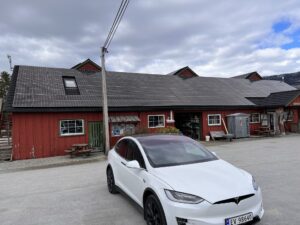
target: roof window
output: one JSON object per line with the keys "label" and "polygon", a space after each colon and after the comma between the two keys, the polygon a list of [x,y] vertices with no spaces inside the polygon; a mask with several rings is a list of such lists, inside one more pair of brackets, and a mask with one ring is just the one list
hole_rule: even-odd
{"label": "roof window", "polygon": [[80,95],[80,93],[75,77],[63,77],[63,81],[66,95]]}

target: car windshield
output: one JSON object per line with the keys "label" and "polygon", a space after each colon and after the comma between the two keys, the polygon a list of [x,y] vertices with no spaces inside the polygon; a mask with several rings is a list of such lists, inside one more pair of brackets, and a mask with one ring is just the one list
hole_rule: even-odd
{"label": "car windshield", "polygon": [[157,167],[172,166],[203,162],[214,160],[218,159],[216,156],[207,150],[199,143],[189,138],[184,136],[166,135],[157,135],[155,136],[151,136],[138,138],[145,152],[150,163],[153,167]]}

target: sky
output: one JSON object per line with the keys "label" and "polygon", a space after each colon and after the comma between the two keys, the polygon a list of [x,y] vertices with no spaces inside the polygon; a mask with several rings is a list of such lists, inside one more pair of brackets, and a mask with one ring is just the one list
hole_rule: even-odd
{"label": "sky", "polygon": [[[228,0],[224,1],[216,0],[131,0],[123,19],[109,48],[106,60],[107,70],[135,72],[166,74],[182,67],[188,66],[201,76],[228,77],[245,73],[256,71],[265,76],[269,75],[300,71],[300,0]],[[0,10],[0,71],[9,71],[9,66],[7,54],[11,55],[13,65],[25,65],[69,68],[76,64],[90,58],[100,65],[100,48],[103,44],[113,21],[121,0],[62,0],[12,0],[6,1],[2,0]]]}

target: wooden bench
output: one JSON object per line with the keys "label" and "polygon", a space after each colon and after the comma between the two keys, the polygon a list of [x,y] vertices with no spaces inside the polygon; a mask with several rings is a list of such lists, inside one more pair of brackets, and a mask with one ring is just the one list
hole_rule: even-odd
{"label": "wooden bench", "polygon": [[268,127],[261,127],[257,130],[254,131],[259,135],[270,136],[275,135],[275,132]]}
{"label": "wooden bench", "polygon": [[229,141],[232,141],[233,137],[233,134],[225,134],[224,131],[210,131],[210,135],[213,141],[215,141],[217,139],[225,139]]}

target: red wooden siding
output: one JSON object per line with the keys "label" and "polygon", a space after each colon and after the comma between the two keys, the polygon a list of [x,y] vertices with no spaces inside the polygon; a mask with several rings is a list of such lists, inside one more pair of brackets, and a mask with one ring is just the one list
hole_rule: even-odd
{"label": "red wooden siding", "polygon": [[[102,117],[101,113],[91,113],[86,112],[82,113],[13,113],[12,115],[13,159],[22,159],[39,158],[52,156],[65,155],[64,151],[76,143],[88,143],[88,122],[102,121]],[[208,114],[220,114],[227,124],[226,116],[233,113],[261,113],[264,111],[252,110],[237,110],[215,111],[197,111],[192,111],[202,113],[202,139],[212,131],[217,131],[221,130],[225,131],[223,124],[216,126],[208,126]],[[174,123],[167,123],[167,120],[170,116],[170,111],[153,111],[151,112],[121,112],[109,113],[110,116],[116,116],[135,115],[139,117],[141,121],[136,125],[139,127],[148,130],[150,133],[158,130],[155,128],[148,128],[148,115],[165,115],[165,126],[174,126]],[[68,136],[60,136],[59,129],[59,122],[66,119],[84,119],[84,135]],[[299,119],[299,114],[297,109],[292,109],[294,114],[294,120],[287,122],[287,127],[289,131],[292,123],[298,123]],[[250,123],[250,131],[252,135],[262,125],[259,123]],[[121,137],[110,137],[110,145],[113,146]]]}
{"label": "red wooden siding", "polygon": [[96,72],[101,71],[101,70],[91,63],[87,63],[78,68],[79,71],[89,71]]}
{"label": "red wooden siding", "polygon": [[299,96],[291,102],[290,106],[300,106],[300,96]]}
{"label": "red wooden siding", "polygon": [[[88,143],[88,122],[102,121],[102,115],[99,113],[13,113],[12,117],[13,157],[15,159],[22,159],[39,158],[53,156],[63,155],[66,153],[63,151],[69,148],[76,143]],[[84,119],[84,135],[66,136],[60,136],[59,131],[59,124],[60,120],[64,120],[67,119]],[[137,126],[148,127],[148,115],[153,115],[164,114],[166,120],[169,116],[169,112],[142,112],[138,113],[134,112],[119,112],[117,113],[110,113],[109,116],[126,115],[138,115],[141,121]],[[111,137],[110,142],[111,147],[122,137]],[[152,127],[149,131],[156,131]],[[168,126],[167,122],[165,126]]]}
{"label": "red wooden siding", "polygon": [[[64,150],[69,148],[73,143],[88,143],[88,121],[98,121],[102,120],[102,116],[98,113],[13,113],[12,119],[13,127],[12,125],[13,148],[14,159],[27,159],[35,157],[37,158],[61,155],[65,154]],[[84,129],[85,133],[84,135],[68,136],[60,136],[59,131],[59,121],[66,119],[84,119]]]}
{"label": "red wooden siding", "polygon": [[196,76],[191,70],[187,69],[180,71],[177,75],[183,78],[190,78]]}
{"label": "red wooden siding", "polygon": [[258,81],[262,79],[261,76],[256,73],[254,73],[252,74],[247,78],[251,81]]}
{"label": "red wooden siding", "polygon": [[[202,132],[202,139],[204,139],[206,135],[209,135],[209,132],[212,131],[221,131],[221,130],[225,132],[225,128],[222,122],[221,125],[217,126],[209,126],[208,123],[208,115],[211,114],[221,114],[221,118],[223,118],[227,127],[227,121],[226,116],[230,114],[237,113],[244,113],[248,114],[255,113],[263,113],[257,110],[228,110],[226,111],[208,111],[202,112],[202,127],[203,125]],[[256,130],[262,125],[259,123],[250,123],[250,133],[253,134],[255,133],[255,129]]]}

